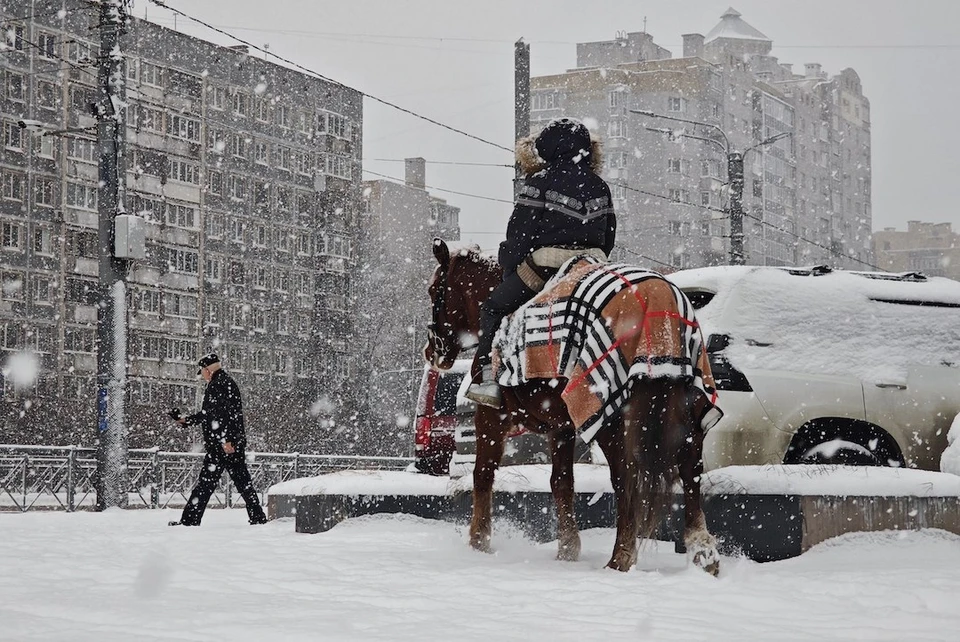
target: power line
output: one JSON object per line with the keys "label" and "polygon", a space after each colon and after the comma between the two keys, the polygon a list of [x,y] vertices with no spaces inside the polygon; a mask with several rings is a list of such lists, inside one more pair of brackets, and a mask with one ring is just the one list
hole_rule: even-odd
{"label": "power line", "polygon": [[[443,192],[480,199],[509,204],[513,206],[513,201],[491,197],[478,195],[446,189],[428,185],[423,186],[427,188]],[[362,171],[365,173],[397,181],[403,184],[404,180],[399,178],[363,169]]]}
{"label": "power line", "polygon": [[52,54],[48,51],[37,44],[25,39],[21,39],[22,42],[36,49],[46,56],[54,58],[81,72],[89,75],[93,78],[98,80],[97,74],[88,70],[57,54]]}
{"label": "power line", "polygon": [[169,6],[162,0],[148,0],[152,3],[169,10],[188,19],[238,42],[293,66],[320,79],[359,93],[363,96],[387,106],[420,119],[491,146],[513,153],[513,149],[498,144],[462,130],[458,129],[417,113],[391,102],[361,91],[339,82],[261,47],[177,9]]}
{"label": "power line", "polygon": [[[514,165],[508,164],[491,163],[471,162],[445,161],[435,161],[427,159],[426,162],[430,164],[439,165],[450,165],[473,166],[496,167],[501,167],[514,169]],[[390,162],[404,162],[408,159],[375,158],[367,160]]]}

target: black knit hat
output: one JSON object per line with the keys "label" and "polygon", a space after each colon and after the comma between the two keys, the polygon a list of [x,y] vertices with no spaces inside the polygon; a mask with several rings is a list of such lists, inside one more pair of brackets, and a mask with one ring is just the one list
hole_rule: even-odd
{"label": "black knit hat", "polygon": [[591,139],[589,131],[583,123],[571,118],[560,118],[552,121],[545,127],[537,137],[535,143],[536,150],[539,156],[548,163],[567,158],[573,158],[579,155],[584,159],[589,155],[591,148]]}
{"label": "black knit hat", "polygon": [[203,368],[207,367],[215,363],[219,363],[220,360],[217,354],[213,353],[209,353],[201,358],[198,362],[199,368],[197,375],[202,373]]}

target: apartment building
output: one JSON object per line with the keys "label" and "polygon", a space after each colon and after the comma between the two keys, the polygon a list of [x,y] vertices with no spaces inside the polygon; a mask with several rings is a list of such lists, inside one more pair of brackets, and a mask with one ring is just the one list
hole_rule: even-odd
{"label": "apartment building", "polygon": [[531,130],[536,133],[548,120],[562,115],[583,118],[605,141],[605,177],[611,184],[619,218],[618,257],[666,270],[729,263],[729,192],[727,160],[730,152],[744,152],[745,178],[743,206],[746,262],[751,264],[776,265],[821,263],[857,269],[871,262],[870,107],[856,72],[848,68],[831,77],[816,63],[806,64],[802,75],[770,54],[774,42],[730,8],[705,36],[694,32],[683,36],[683,56],[675,59],[646,32],[625,33],[612,41],[577,44],[577,67],[560,74],[531,79]]}
{"label": "apartment building", "polygon": [[940,276],[960,280],[960,235],[952,230],[952,224],[948,222],[934,223],[913,220],[907,222],[907,229],[903,231],[891,227],[875,232],[873,236],[873,247],[878,267],[893,272],[921,272],[929,276]]}
{"label": "apartment building", "polygon": [[[133,263],[128,278],[128,409],[131,446],[185,447],[196,438],[192,429],[177,429],[163,416],[169,407],[196,408],[201,394],[194,363],[204,353],[216,350],[243,390],[251,448],[315,451],[324,447],[311,404],[338,391],[351,372],[351,277],[358,224],[363,99],[358,91],[262,60],[241,48],[224,47],[134,18],[122,40],[127,82],[127,210],[147,219],[147,259]],[[90,443],[95,439],[96,307],[98,268],[97,214],[98,146],[89,107],[97,92],[97,6],[37,0],[28,8],[15,0],[0,0],[4,47],[0,52],[0,123],[3,133],[0,153],[3,299],[0,311],[4,357],[18,350],[39,354],[40,376],[35,388],[19,391],[5,379],[1,439],[16,443]],[[42,123],[42,132],[30,133],[17,125],[24,118]]]}

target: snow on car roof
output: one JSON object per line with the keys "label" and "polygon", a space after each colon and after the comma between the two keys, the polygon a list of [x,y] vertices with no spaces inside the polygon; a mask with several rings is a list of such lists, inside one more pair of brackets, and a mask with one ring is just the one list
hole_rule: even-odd
{"label": "snow on car roof", "polygon": [[712,292],[716,295],[696,313],[706,334],[728,334],[734,339],[725,354],[735,366],[821,374],[854,375],[863,379],[904,378],[910,366],[960,365],[960,282],[935,276],[921,280],[916,274],[897,277],[884,273],[871,273],[749,266],[722,266],[676,272],[667,277],[683,289]]}

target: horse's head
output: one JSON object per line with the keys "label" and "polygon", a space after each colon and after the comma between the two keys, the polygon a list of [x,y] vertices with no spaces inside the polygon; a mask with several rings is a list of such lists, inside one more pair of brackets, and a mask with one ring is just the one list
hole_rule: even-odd
{"label": "horse's head", "polygon": [[501,273],[500,267],[480,254],[479,249],[465,249],[452,252],[442,239],[433,239],[433,253],[439,264],[430,282],[428,291],[432,302],[432,315],[428,330],[428,340],[424,348],[424,359],[435,368],[448,369],[463,350],[473,347],[478,332],[480,304],[500,281]]}

